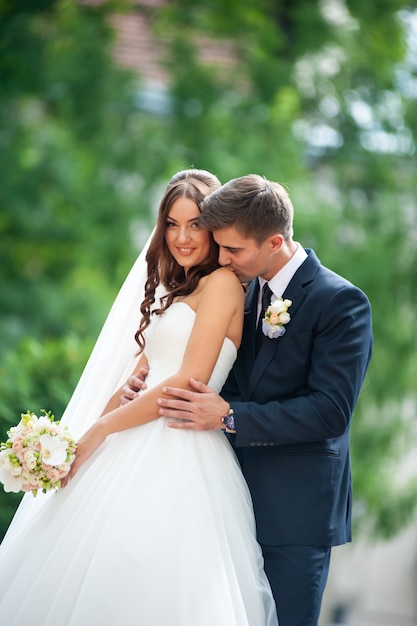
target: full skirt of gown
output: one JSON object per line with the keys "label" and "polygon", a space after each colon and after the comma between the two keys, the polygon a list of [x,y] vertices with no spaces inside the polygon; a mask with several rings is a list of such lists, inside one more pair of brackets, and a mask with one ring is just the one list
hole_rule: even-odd
{"label": "full skirt of gown", "polygon": [[[233,450],[222,431],[171,430],[163,417],[144,425],[112,435],[83,466],[68,486],[57,493],[39,494],[31,520],[7,536],[0,548],[0,621],[10,626],[278,626],[274,602],[263,568],[262,554],[255,537],[255,523],[250,495]],[[194,311],[185,303],[175,303],[148,328],[146,350],[150,367],[148,389],[178,371],[195,316]],[[226,339],[209,384],[213,389],[220,390],[236,356],[235,344]]]}

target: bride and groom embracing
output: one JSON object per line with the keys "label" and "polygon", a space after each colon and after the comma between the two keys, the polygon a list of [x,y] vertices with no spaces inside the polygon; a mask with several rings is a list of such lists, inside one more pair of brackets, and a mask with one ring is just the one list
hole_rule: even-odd
{"label": "bride and groom embracing", "polygon": [[316,626],[328,571],[331,546],[350,541],[351,486],[349,460],[349,430],[352,415],[370,357],[372,345],[371,316],[368,298],[350,283],[321,265],[316,255],[293,240],[293,208],[285,188],[258,175],[243,176],[221,186],[216,177],[203,170],[187,170],[172,177],[161,201],[157,224],[146,251],[140,255],[117,298],[63,419],[78,437],[77,455],[63,490],[30,500],[25,496],[0,549],[0,612],[9,625],[64,626],[139,624],[146,626],[271,626]]}

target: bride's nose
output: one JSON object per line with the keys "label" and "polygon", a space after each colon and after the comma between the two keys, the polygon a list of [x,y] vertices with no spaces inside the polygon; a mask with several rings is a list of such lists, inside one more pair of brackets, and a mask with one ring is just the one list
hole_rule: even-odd
{"label": "bride's nose", "polygon": [[184,242],[189,240],[190,238],[190,234],[188,226],[183,226],[182,228],[181,226],[178,232],[178,241],[180,242]]}

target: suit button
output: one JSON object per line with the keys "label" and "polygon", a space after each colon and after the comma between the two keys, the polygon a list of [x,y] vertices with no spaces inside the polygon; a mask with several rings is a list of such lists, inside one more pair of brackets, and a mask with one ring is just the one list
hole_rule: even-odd
{"label": "suit button", "polygon": [[249,445],[253,447],[253,446],[257,445],[255,443],[255,441],[251,441],[250,440]]}
{"label": "suit button", "polygon": [[257,441],[256,444],[256,446],[262,446],[262,442],[261,441]]}

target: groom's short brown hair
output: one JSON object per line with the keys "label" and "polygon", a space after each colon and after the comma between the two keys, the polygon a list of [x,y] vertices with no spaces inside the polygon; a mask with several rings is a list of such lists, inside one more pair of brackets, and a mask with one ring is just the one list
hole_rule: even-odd
{"label": "groom's short brown hair", "polygon": [[273,234],[278,232],[282,234],[285,240],[290,239],[293,233],[293,219],[294,209],[286,189],[278,183],[269,181],[262,176],[251,174],[238,178],[232,179],[205,198],[201,205],[202,215],[200,221],[201,226],[212,231],[233,227],[237,229],[245,238],[253,238],[260,244]]}

